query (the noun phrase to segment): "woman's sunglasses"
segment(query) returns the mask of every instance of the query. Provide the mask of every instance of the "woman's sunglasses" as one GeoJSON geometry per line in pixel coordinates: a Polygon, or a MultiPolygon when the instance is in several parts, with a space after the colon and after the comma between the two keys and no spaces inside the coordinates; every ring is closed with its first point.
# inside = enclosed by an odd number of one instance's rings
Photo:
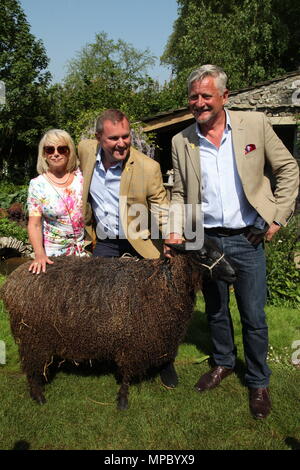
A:
{"type": "Polygon", "coordinates": [[[60,154],[64,155],[68,153],[69,153],[69,147],[67,146],[56,146],[58,147],[52,146],[45,146],[44,148],[44,152],[49,155],[51,155],[55,153],[55,149],[57,149],[57,152],[60,154]]]}

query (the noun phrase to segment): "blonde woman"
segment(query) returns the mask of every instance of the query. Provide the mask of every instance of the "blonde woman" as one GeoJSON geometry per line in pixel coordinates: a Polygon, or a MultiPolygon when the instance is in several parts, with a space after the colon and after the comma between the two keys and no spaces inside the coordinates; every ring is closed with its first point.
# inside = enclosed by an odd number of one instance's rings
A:
{"type": "Polygon", "coordinates": [[[73,255],[84,256],[84,223],[82,209],[82,196],[83,178],[78,166],[78,161],[73,140],[65,130],[53,129],[45,133],[39,144],[37,167],[38,176],[30,181],[27,200],[29,216],[28,229],[29,238],[34,250],[35,258],[28,270],[34,273],[46,272],[46,265],[54,262],[48,256],[73,255]]]}

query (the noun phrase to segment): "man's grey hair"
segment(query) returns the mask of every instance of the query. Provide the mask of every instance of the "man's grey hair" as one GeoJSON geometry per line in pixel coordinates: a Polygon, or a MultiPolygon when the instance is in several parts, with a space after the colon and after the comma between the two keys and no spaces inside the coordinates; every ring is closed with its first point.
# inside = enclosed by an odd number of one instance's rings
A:
{"type": "Polygon", "coordinates": [[[217,66],[210,64],[206,64],[195,70],[191,72],[189,76],[187,81],[188,89],[188,94],[190,94],[191,88],[194,81],[202,81],[206,77],[211,76],[216,78],[216,85],[222,95],[226,89],[227,81],[227,76],[223,69],[217,66]]]}

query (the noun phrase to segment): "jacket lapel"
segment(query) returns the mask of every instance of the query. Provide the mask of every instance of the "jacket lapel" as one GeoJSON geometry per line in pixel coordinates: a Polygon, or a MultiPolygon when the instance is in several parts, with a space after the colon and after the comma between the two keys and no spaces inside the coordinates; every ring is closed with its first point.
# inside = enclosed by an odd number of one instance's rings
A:
{"type": "MultiPolygon", "coordinates": [[[[241,178],[243,178],[243,164],[245,156],[245,129],[244,120],[240,113],[228,111],[230,116],[231,123],[232,129],[232,138],[236,161],[238,172],[241,178]]],[[[200,181],[201,168],[200,165],[200,156],[201,148],[199,152],[199,138],[195,130],[194,126],[191,126],[184,140],[185,150],[187,157],[193,168],[198,181],[200,181]]]]}
{"type": "Polygon", "coordinates": [[[194,126],[193,125],[185,140],[185,151],[189,160],[190,161],[195,173],[198,180],[199,182],[200,180],[200,163],[199,142],[199,138],[195,130],[194,126]]]}
{"type": "Polygon", "coordinates": [[[127,222],[125,225],[124,221],[127,221],[127,197],[129,193],[130,183],[132,178],[134,163],[134,149],[131,148],[129,157],[126,162],[122,172],[120,184],[120,188],[119,209],[120,217],[123,223],[123,229],[126,236],[127,236],[127,222]]]}
{"type": "Polygon", "coordinates": [[[134,158],[132,149],[131,148],[130,154],[124,166],[121,177],[120,188],[120,196],[128,195],[130,183],[132,176],[134,162],[134,158]]]}
{"type": "Polygon", "coordinates": [[[85,162],[85,165],[83,169],[84,176],[83,183],[83,198],[84,204],[86,203],[88,199],[88,195],[92,177],[95,165],[96,159],[100,144],[95,140],[93,144],[91,145],[90,146],[89,150],[88,157],[85,162]]]}
{"type": "Polygon", "coordinates": [[[238,172],[242,180],[243,178],[243,164],[245,156],[245,129],[244,120],[240,113],[228,111],[229,112],[232,129],[232,139],[235,156],[238,172]]]}
{"type": "Polygon", "coordinates": [[[90,186],[90,184],[93,172],[95,165],[97,155],[100,145],[98,142],[97,144],[91,147],[91,149],[89,157],[86,164],[86,171],[88,182],[88,186],[90,186]]]}

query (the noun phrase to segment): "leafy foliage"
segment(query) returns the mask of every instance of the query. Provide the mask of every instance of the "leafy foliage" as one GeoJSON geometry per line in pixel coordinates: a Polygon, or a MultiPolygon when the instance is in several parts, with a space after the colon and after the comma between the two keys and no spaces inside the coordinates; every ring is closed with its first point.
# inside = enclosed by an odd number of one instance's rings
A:
{"type": "Polygon", "coordinates": [[[28,243],[28,235],[27,230],[16,223],[16,222],[8,220],[7,218],[3,218],[1,219],[0,220],[0,236],[3,237],[12,237],[25,243],[28,243]]]}
{"type": "Polygon", "coordinates": [[[135,119],[159,110],[158,96],[159,92],[159,84],[147,75],[147,68],[153,64],[155,59],[148,50],[139,51],[129,44],[121,40],[116,41],[109,39],[106,33],[102,32],[95,35],[95,42],[85,46],[69,64],[68,72],[62,85],[56,85],[51,91],[53,97],[56,101],[59,115],[57,117],[58,122],[72,134],[78,134],[78,125],[92,116],[100,113],[103,109],[112,108],[118,108],[135,119]]]}
{"type": "Polygon", "coordinates": [[[271,242],[266,245],[267,267],[268,299],[269,304],[280,305],[300,306],[300,269],[296,267],[295,260],[295,254],[300,252],[300,217],[299,215],[290,222],[288,226],[282,229],[271,242]]]}
{"type": "Polygon", "coordinates": [[[18,181],[22,181],[25,173],[30,171],[35,164],[36,158],[36,143],[43,129],[49,125],[49,116],[46,111],[52,107],[47,104],[46,88],[50,79],[50,72],[43,72],[48,65],[48,61],[43,44],[40,40],[36,40],[30,32],[30,27],[20,6],[18,0],[2,0],[0,12],[0,79],[5,83],[6,91],[6,103],[0,110],[0,162],[5,176],[13,178],[18,181]]]}
{"type": "Polygon", "coordinates": [[[27,198],[28,190],[28,185],[23,185],[19,186],[12,184],[14,183],[2,181],[0,184],[0,207],[4,209],[8,209],[13,203],[18,202],[23,204],[23,207],[26,207],[27,198]]]}
{"type": "Polygon", "coordinates": [[[300,13],[300,4],[294,0],[288,0],[288,5],[276,0],[267,0],[263,2],[259,0],[178,0],[179,14],[161,60],[166,64],[172,66],[174,74],[180,78],[180,72],[184,72],[186,78],[189,71],[204,63],[213,63],[224,68],[231,80],[230,87],[235,90],[279,75],[284,72],[295,69],[299,63],[299,54],[300,38],[299,29],[295,22],[300,13]]]}
{"type": "MultiPolygon", "coordinates": [[[[0,209],[7,209],[14,203],[21,203],[24,208],[26,208],[27,203],[28,185],[23,185],[19,186],[9,182],[2,181],[0,184],[0,209]]],[[[26,229],[15,221],[10,220],[6,217],[2,217],[0,220],[0,237],[12,237],[17,239],[25,243],[29,242],[28,241],[28,234],[26,229]]],[[[26,209],[23,209],[25,213],[26,209]]]]}

